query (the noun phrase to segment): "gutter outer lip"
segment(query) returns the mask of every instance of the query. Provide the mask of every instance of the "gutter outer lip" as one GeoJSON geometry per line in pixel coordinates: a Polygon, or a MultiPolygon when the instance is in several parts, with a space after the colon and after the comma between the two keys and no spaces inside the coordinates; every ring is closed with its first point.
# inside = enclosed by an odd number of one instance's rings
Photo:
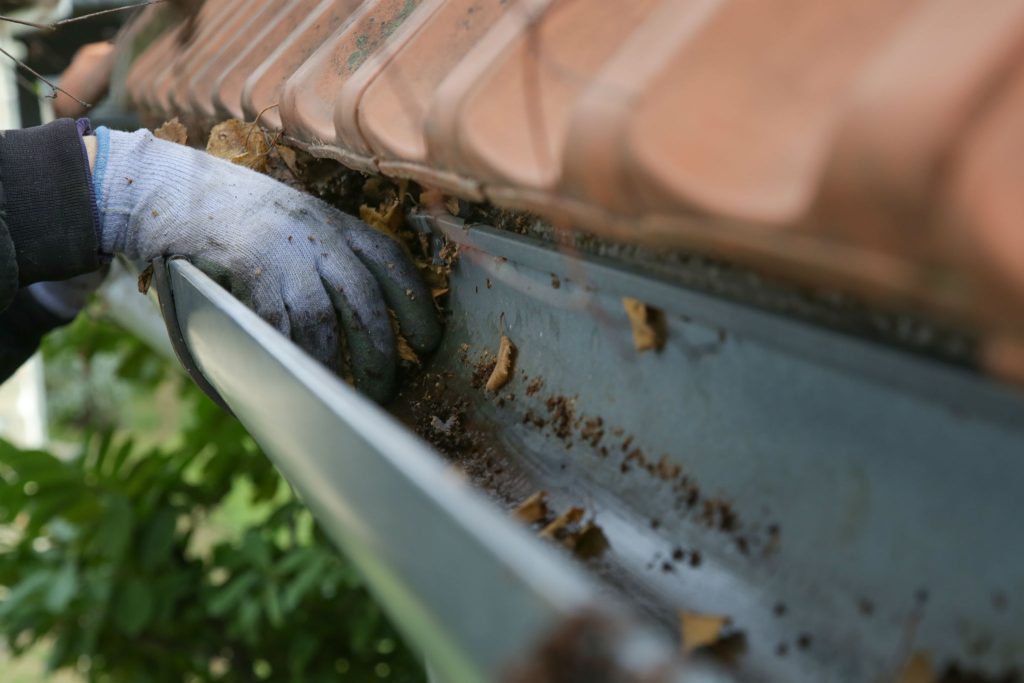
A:
{"type": "MultiPolygon", "coordinates": [[[[668,680],[676,678],[672,649],[644,628],[634,627],[580,569],[506,518],[454,474],[434,451],[388,414],[330,373],[192,265],[177,259],[169,268],[179,326],[198,366],[302,498],[330,538],[358,566],[372,592],[402,631],[447,682],[498,680],[512,664],[543,649],[543,638],[581,615],[599,615],[633,638],[654,645],[648,664],[668,680]]],[[[624,666],[636,672],[636,661],[624,666]]]]}

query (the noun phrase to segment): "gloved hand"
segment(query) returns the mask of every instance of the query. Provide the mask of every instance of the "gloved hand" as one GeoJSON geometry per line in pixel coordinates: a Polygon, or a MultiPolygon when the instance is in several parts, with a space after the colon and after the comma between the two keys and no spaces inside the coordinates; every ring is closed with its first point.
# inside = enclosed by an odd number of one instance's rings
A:
{"type": "Polygon", "coordinates": [[[379,401],[393,393],[397,352],[387,307],[394,309],[404,336],[416,351],[430,351],[441,338],[430,292],[400,245],[390,237],[316,199],[258,173],[192,149],[155,138],[147,131],[125,133],[99,128],[94,176],[99,214],[101,253],[146,261],[165,256],[184,256],[336,373],[349,364],[357,387],[379,401]]]}

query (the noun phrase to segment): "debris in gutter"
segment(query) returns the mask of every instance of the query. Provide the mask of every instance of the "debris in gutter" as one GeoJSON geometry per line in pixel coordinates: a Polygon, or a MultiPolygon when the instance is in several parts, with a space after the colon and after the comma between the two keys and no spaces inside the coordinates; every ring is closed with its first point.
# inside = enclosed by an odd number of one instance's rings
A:
{"type": "Polygon", "coordinates": [[[444,202],[444,204],[449,213],[454,216],[459,216],[460,207],[458,198],[454,197],[448,197],[444,202]]]}
{"type": "Polygon", "coordinates": [[[434,188],[427,188],[422,191],[419,196],[419,205],[437,214],[442,206],[450,214],[454,216],[458,216],[460,211],[460,206],[458,198],[451,196],[445,196],[441,190],[434,188]]]}
{"type": "Polygon", "coordinates": [[[908,659],[895,679],[894,683],[935,683],[936,677],[929,656],[925,653],[921,652],[915,652],[908,659]]]}
{"type": "Polygon", "coordinates": [[[507,384],[512,374],[516,351],[516,347],[506,335],[502,335],[500,341],[496,363],[487,381],[485,388],[488,392],[494,392],[501,388],[507,384]]]}
{"type": "Polygon", "coordinates": [[[397,352],[400,359],[418,366],[421,364],[420,359],[415,351],[401,332],[398,317],[394,310],[388,308],[389,317],[392,329],[395,336],[397,352]]]}
{"type": "Polygon", "coordinates": [[[548,514],[548,509],[546,500],[547,496],[546,491],[540,490],[530,496],[518,505],[515,509],[513,513],[515,517],[524,523],[529,525],[540,521],[546,518],[548,514]]]}
{"type": "Polygon", "coordinates": [[[585,559],[589,559],[598,557],[604,553],[610,545],[607,538],[600,527],[595,522],[589,521],[580,532],[575,541],[573,549],[578,558],[585,559]]]}
{"type": "Polygon", "coordinates": [[[571,525],[579,523],[582,519],[585,512],[584,508],[572,507],[549,524],[540,532],[539,537],[544,538],[562,540],[561,532],[571,525]]]}
{"type": "Polygon", "coordinates": [[[665,320],[663,312],[636,299],[625,296],[622,300],[623,305],[631,324],[635,349],[639,352],[643,352],[651,350],[660,351],[664,346],[667,334],[665,320]]]}
{"type": "Polygon", "coordinates": [[[539,537],[556,541],[560,543],[581,559],[589,559],[600,556],[610,545],[600,526],[591,519],[584,522],[585,510],[579,507],[572,507],[550,523],[540,532],[539,537]]]}
{"type": "Polygon", "coordinates": [[[187,131],[184,125],[180,122],[177,115],[153,131],[154,137],[163,140],[183,145],[187,145],[187,131]]]}
{"type": "Polygon", "coordinates": [[[714,645],[723,637],[723,630],[729,622],[729,618],[721,615],[705,614],[680,610],[679,615],[683,653],[689,655],[698,649],[714,645]]]}
{"type": "Polygon", "coordinates": [[[300,172],[298,165],[298,157],[295,150],[282,144],[279,143],[275,145],[278,154],[289,170],[295,177],[299,176],[300,172]]]}
{"type": "Polygon", "coordinates": [[[391,199],[387,199],[375,208],[365,204],[361,205],[359,209],[360,219],[372,227],[380,231],[393,236],[397,236],[404,222],[404,213],[401,208],[401,200],[396,197],[391,199]]]}

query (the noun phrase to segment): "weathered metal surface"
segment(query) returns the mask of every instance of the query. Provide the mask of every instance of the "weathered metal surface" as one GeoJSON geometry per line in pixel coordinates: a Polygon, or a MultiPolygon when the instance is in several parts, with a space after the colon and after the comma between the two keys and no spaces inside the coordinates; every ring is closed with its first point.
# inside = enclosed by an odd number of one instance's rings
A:
{"type": "MultiPolygon", "coordinates": [[[[461,398],[462,419],[484,422],[502,443],[501,475],[481,470],[477,482],[511,505],[540,488],[548,492],[551,508],[583,507],[603,529],[611,548],[591,566],[667,629],[675,630],[678,610],[725,615],[744,636],[745,647],[728,668],[741,681],[892,681],[912,654],[926,652],[938,673],[954,666],[992,680],[1024,668],[1024,605],[1018,598],[1024,583],[1024,555],[1015,548],[1021,505],[1017,482],[1024,476],[1024,396],[969,373],[708,297],[591,258],[565,255],[545,244],[482,227],[465,228],[455,219],[440,219],[441,230],[461,248],[452,276],[446,342],[432,368],[461,398]],[[620,298],[634,297],[664,312],[668,335],[663,351],[637,353],[620,298]],[[504,333],[517,345],[514,379],[496,394],[472,387],[472,376],[504,333]]],[[[472,454],[461,464],[472,470],[472,454]]]]}

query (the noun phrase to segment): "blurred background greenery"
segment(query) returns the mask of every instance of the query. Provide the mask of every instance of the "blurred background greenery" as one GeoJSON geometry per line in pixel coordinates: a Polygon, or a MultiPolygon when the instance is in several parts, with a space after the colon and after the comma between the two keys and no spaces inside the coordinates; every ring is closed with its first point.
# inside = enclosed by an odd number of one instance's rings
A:
{"type": "Polygon", "coordinates": [[[359,577],[318,530],[311,516],[238,422],[215,406],[166,360],[106,319],[97,306],[45,340],[44,349],[51,446],[45,451],[25,451],[0,441],[0,636],[4,682],[87,681],[98,683],[298,682],[345,681],[422,681],[423,670],[365,591],[359,577]]]}

